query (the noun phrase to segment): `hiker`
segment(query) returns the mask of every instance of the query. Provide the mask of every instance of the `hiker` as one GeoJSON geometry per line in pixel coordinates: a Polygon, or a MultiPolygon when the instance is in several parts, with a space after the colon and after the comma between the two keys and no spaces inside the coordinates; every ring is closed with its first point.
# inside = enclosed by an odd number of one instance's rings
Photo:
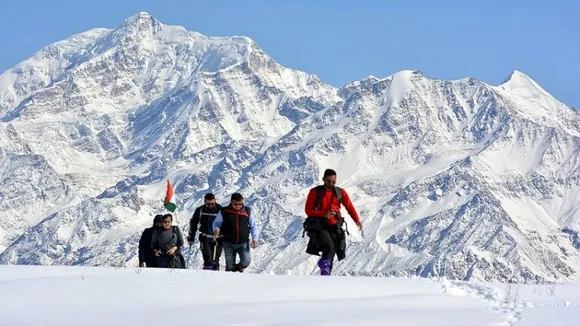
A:
{"type": "Polygon", "coordinates": [[[215,195],[211,193],[207,193],[204,198],[204,205],[197,207],[190,221],[190,227],[187,239],[189,245],[191,248],[199,225],[199,243],[203,258],[204,263],[203,270],[219,270],[219,261],[222,250],[222,238],[215,238],[213,232],[213,223],[222,206],[216,203],[215,195]]]}
{"type": "Polygon", "coordinates": [[[153,226],[145,229],[143,231],[139,241],[139,267],[156,267],[156,261],[154,253],[151,247],[151,241],[152,235],[154,230],[162,226],[162,221],[163,215],[155,215],[153,222],[153,226]]]}
{"type": "Polygon", "coordinates": [[[323,184],[310,189],[305,206],[305,212],[307,217],[304,223],[304,230],[310,238],[306,252],[310,254],[319,256],[322,251],[321,257],[317,264],[320,269],[321,275],[330,275],[332,270],[335,253],[339,261],[345,258],[346,242],[346,236],[342,226],[346,223],[340,212],[340,205],[343,205],[360,230],[362,230],[362,225],[359,216],[346,191],[345,190],[335,186],[337,176],[335,171],[331,169],[326,169],[322,178],[323,184]]]}
{"type": "Polygon", "coordinates": [[[226,265],[226,271],[239,272],[243,272],[244,269],[249,266],[251,260],[249,238],[251,233],[251,247],[255,249],[258,245],[257,239],[258,235],[258,230],[252,215],[250,207],[244,206],[244,197],[239,193],[235,193],[231,195],[230,204],[226,207],[221,208],[213,224],[213,229],[214,237],[218,238],[219,236],[223,237],[223,247],[226,265]],[[236,264],[236,255],[239,255],[240,262],[236,264]]]}
{"type": "Polygon", "coordinates": [[[168,267],[173,268],[185,268],[185,261],[180,251],[180,247],[184,245],[182,234],[178,226],[172,226],[172,214],[164,214],[162,221],[162,227],[153,231],[151,242],[151,247],[153,250],[156,257],[157,267],[166,268],[168,267]]]}

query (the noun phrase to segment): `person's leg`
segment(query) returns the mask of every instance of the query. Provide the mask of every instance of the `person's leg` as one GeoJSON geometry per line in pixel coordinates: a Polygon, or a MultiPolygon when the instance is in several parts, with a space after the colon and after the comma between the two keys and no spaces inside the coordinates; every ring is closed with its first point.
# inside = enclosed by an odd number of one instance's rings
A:
{"type": "Polygon", "coordinates": [[[206,270],[212,269],[212,249],[210,245],[209,240],[208,238],[202,235],[199,236],[200,249],[202,253],[203,261],[203,269],[206,270]]]}
{"type": "Polygon", "coordinates": [[[332,260],[334,257],[336,251],[335,250],[334,241],[332,236],[329,230],[325,229],[321,229],[318,234],[318,240],[322,250],[322,258],[324,259],[328,259],[332,260]]]}
{"type": "Polygon", "coordinates": [[[322,256],[318,263],[321,270],[321,275],[330,275],[330,274],[335,253],[335,248],[333,239],[328,229],[324,228],[319,231],[317,235],[319,243],[322,249],[322,256]]]}
{"type": "Polygon", "coordinates": [[[155,257],[151,257],[153,258],[148,258],[148,260],[146,260],[146,267],[153,268],[157,267],[157,262],[155,257]]]}
{"type": "Polygon", "coordinates": [[[165,268],[169,267],[169,262],[168,256],[164,255],[160,256],[158,256],[156,257],[157,267],[161,268],[165,268]]]}
{"type": "Polygon", "coordinates": [[[216,240],[214,245],[216,248],[215,260],[213,260],[213,270],[219,270],[220,266],[220,264],[219,263],[223,248],[223,242],[221,239],[217,239],[219,240],[216,240]]]}
{"type": "Polygon", "coordinates": [[[239,248],[238,253],[240,257],[240,262],[237,264],[238,268],[237,268],[239,272],[243,272],[244,269],[248,267],[251,261],[251,259],[250,248],[249,243],[244,243],[239,245],[239,248]]]}
{"type": "Polygon", "coordinates": [[[236,254],[235,245],[224,241],[223,245],[224,255],[226,266],[226,271],[235,271],[235,266],[236,254]]]}

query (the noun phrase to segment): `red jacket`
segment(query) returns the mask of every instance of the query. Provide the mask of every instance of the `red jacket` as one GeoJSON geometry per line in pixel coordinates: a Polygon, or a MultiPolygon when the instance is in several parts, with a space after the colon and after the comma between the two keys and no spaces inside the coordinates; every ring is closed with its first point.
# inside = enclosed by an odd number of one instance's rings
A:
{"type": "MultiPolygon", "coordinates": [[[[339,212],[340,210],[338,199],[334,193],[334,189],[326,189],[326,190],[321,198],[320,206],[320,210],[314,210],[314,206],[316,201],[316,187],[311,189],[306,200],[305,209],[306,216],[324,218],[325,213],[332,209],[339,212]],[[331,198],[333,202],[330,202],[331,198]]],[[[341,188],[342,194],[342,203],[350,216],[358,225],[360,222],[360,218],[346,191],[341,188]]],[[[333,217],[326,220],[330,225],[334,225],[338,222],[337,218],[333,217]]]]}

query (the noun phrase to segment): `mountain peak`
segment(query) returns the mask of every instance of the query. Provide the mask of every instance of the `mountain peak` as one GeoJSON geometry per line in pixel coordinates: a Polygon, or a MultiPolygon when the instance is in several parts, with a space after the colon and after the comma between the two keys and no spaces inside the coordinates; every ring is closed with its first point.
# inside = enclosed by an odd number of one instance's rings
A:
{"type": "Polygon", "coordinates": [[[147,12],[139,12],[129,17],[124,21],[123,25],[137,26],[140,25],[144,24],[148,25],[152,25],[155,23],[159,23],[159,21],[157,20],[147,12]]]}
{"type": "Polygon", "coordinates": [[[387,77],[391,79],[391,83],[387,92],[385,96],[389,105],[396,105],[405,98],[410,91],[414,88],[413,81],[423,77],[422,73],[417,70],[402,70],[387,77]]]}
{"type": "Polygon", "coordinates": [[[420,70],[401,70],[383,78],[379,78],[373,75],[369,75],[363,79],[354,81],[348,83],[339,90],[339,95],[344,98],[348,97],[355,91],[361,88],[371,89],[375,83],[387,82],[389,84],[389,88],[385,95],[391,105],[396,105],[402,100],[413,87],[413,82],[424,77],[420,70]]]}
{"type": "Polygon", "coordinates": [[[540,85],[527,75],[522,72],[517,70],[513,70],[509,77],[503,81],[500,85],[501,88],[508,90],[513,91],[521,89],[526,89],[531,91],[534,90],[539,91],[544,94],[549,95],[540,85]]]}
{"type": "Polygon", "coordinates": [[[131,33],[140,32],[150,32],[154,33],[164,26],[160,22],[147,12],[140,12],[130,16],[124,20],[122,24],[118,30],[120,30],[131,33]]]}
{"type": "Polygon", "coordinates": [[[531,80],[531,78],[524,73],[518,70],[513,70],[510,74],[501,84],[503,84],[507,83],[511,81],[522,80],[531,80]]]}
{"type": "Polygon", "coordinates": [[[405,69],[407,70],[402,70],[395,73],[390,76],[391,77],[394,79],[399,79],[408,80],[413,76],[422,76],[422,75],[421,71],[417,70],[413,70],[405,69]]]}

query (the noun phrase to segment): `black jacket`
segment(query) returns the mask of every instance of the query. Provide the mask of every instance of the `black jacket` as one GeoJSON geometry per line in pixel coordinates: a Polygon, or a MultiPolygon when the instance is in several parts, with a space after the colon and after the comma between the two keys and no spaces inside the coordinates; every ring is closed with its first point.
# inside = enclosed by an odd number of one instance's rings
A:
{"type": "Polygon", "coordinates": [[[190,220],[190,227],[188,237],[188,241],[193,241],[199,225],[200,234],[206,235],[213,236],[213,223],[216,216],[223,207],[217,203],[213,208],[209,208],[204,205],[197,208],[196,209],[190,220]]]}
{"type": "Polygon", "coordinates": [[[155,256],[152,248],[151,247],[151,240],[153,232],[156,227],[151,227],[143,230],[141,237],[139,241],[139,264],[146,263],[147,267],[153,267],[155,264],[155,256]]]}

